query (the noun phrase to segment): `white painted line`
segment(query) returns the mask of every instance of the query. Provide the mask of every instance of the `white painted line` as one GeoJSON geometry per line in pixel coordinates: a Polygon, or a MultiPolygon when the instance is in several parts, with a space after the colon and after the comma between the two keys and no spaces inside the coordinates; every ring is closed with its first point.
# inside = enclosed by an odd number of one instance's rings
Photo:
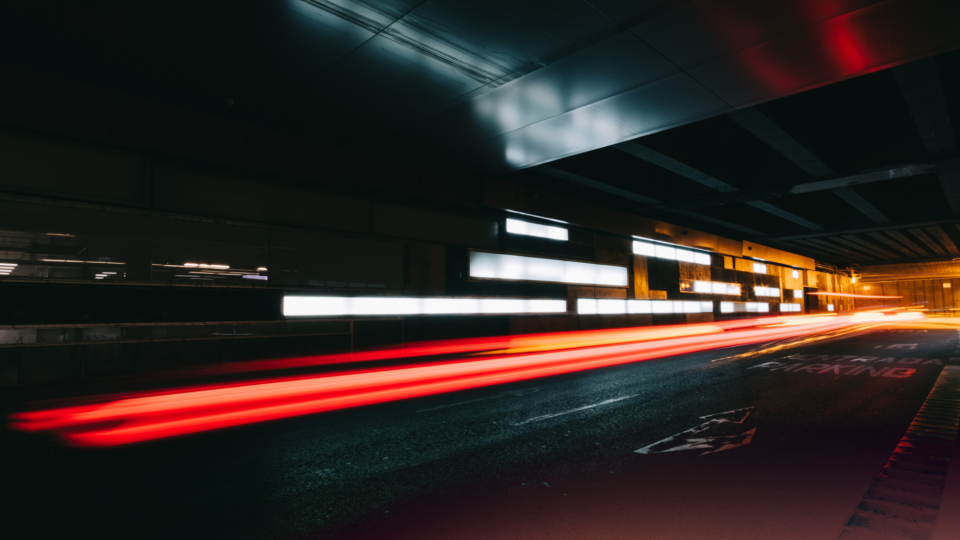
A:
{"type": "Polygon", "coordinates": [[[424,409],[418,410],[416,412],[421,413],[452,407],[489,400],[501,398],[501,397],[512,396],[518,397],[539,391],[540,387],[510,391],[499,393],[501,394],[461,402],[424,409]]]}
{"type": "Polygon", "coordinates": [[[536,417],[514,424],[516,426],[523,425],[527,423],[535,422],[584,410],[593,408],[615,402],[635,397],[640,394],[635,394],[633,395],[625,396],[611,399],[591,405],[586,406],[558,413],[536,417]]]}

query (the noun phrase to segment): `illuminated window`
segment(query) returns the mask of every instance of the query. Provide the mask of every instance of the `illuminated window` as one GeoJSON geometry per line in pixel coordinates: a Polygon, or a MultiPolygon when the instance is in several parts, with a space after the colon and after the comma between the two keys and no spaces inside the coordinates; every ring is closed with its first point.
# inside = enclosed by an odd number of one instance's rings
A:
{"type": "Polygon", "coordinates": [[[802,298],[803,294],[803,291],[800,289],[794,289],[793,292],[793,297],[796,298],[802,298]]]}
{"type": "Polygon", "coordinates": [[[799,270],[794,269],[793,271],[792,269],[792,277],[795,278],[799,278],[800,276],[799,270]]]}
{"type": "Polygon", "coordinates": [[[721,313],[748,312],[769,312],[769,304],[761,302],[749,302],[745,303],[737,302],[721,302],[721,313]]]}
{"type": "Polygon", "coordinates": [[[541,258],[478,252],[470,252],[470,277],[509,280],[538,281],[626,287],[628,283],[628,273],[625,267],[575,262],[541,258]]]}
{"type": "Polygon", "coordinates": [[[755,289],[755,293],[757,296],[772,297],[780,297],[780,289],[771,287],[759,287],[758,285],[755,289]]]}
{"type": "Polygon", "coordinates": [[[754,263],[753,266],[753,272],[757,273],[761,273],[765,274],[767,271],[767,267],[765,264],[759,263],[754,263]]]}
{"type": "Polygon", "coordinates": [[[532,236],[564,241],[568,241],[568,233],[567,229],[556,227],[537,224],[511,219],[506,219],[506,230],[508,233],[532,236]]]}
{"type": "Polygon", "coordinates": [[[625,300],[580,298],[577,309],[579,315],[604,314],[652,314],[687,313],[713,313],[713,303],[709,301],[681,301],[659,300],[625,300]]]}
{"type": "Polygon", "coordinates": [[[681,292],[690,292],[706,294],[741,295],[741,289],[739,284],[699,281],[683,282],[681,285],[681,292]]]}
{"type": "Polygon", "coordinates": [[[786,303],[784,304],[780,304],[780,312],[801,312],[801,304],[786,303]]]}
{"type": "Polygon", "coordinates": [[[650,242],[633,241],[633,254],[662,258],[705,265],[711,265],[711,260],[710,255],[706,253],[689,250],[666,245],[649,243],[650,242]]]}
{"type": "Polygon", "coordinates": [[[445,298],[364,297],[331,297],[285,296],[283,300],[283,315],[288,316],[341,316],[364,315],[411,315],[434,314],[513,314],[536,313],[566,313],[566,300],[511,299],[445,298]]]}
{"type": "Polygon", "coordinates": [[[676,255],[677,249],[672,247],[663,245],[655,245],[655,256],[658,258],[670,259],[674,260],[677,258],[676,255]]]}
{"type": "Polygon", "coordinates": [[[834,311],[834,304],[828,304],[827,307],[828,311],[834,311]]]}

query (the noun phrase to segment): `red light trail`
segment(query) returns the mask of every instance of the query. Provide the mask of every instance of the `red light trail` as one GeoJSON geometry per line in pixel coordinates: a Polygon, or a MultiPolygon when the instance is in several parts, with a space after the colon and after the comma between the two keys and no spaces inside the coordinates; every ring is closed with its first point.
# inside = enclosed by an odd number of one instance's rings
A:
{"type": "Polygon", "coordinates": [[[28,432],[55,431],[68,442],[82,446],[113,446],[303,415],[586,370],[713,349],[789,338],[871,322],[894,322],[923,318],[919,313],[880,314],[864,313],[853,316],[794,316],[663,327],[653,327],[440,342],[434,350],[422,343],[410,349],[386,350],[369,353],[381,357],[403,357],[432,355],[492,351],[491,355],[463,357],[430,363],[329,374],[253,380],[244,382],[175,389],[148,394],[117,396],[103,402],[12,414],[12,428],[28,432]]]}

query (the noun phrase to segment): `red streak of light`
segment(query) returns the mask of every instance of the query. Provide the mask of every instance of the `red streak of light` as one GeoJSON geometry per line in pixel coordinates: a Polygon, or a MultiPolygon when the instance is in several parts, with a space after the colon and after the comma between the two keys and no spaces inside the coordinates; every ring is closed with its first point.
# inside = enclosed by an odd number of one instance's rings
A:
{"type": "Polygon", "coordinates": [[[885,299],[891,299],[904,298],[901,296],[884,296],[872,295],[850,294],[843,293],[821,292],[808,292],[807,295],[828,296],[862,298],[885,299]]]}
{"type": "Polygon", "coordinates": [[[717,322],[706,325],[667,325],[654,327],[630,328],[491,337],[410,343],[402,347],[341,354],[237,362],[179,370],[177,374],[219,374],[288,369],[316,366],[404,359],[431,356],[476,353],[488,351],[509,350],[533,346],[564,345],[568,348],[579,346],[591,346],[600,341],[639,341],[664,337],[664,334],[681,330],[691,334],[753,326],[757,324],[753,319],[717,322]]]}
{"type": "MultiPolygon", "coordinates": [[[[148,396],[119,399],[110,402],[20,413],[12,416],[12,427],[25,431],[55,430],[68,441],[81,446],[112,446],[327,411],[548,376],[718,348],[781,339],[845,327],[862,322],[861,318],[832,316],[828,317],[781,317],[719,324],[735,331],[668,338],[638,343],[624,343],[528,354],[492,357],[466,362],[461,361],[392,368],[340,374],[260,380],[214,387],[173,390],[148,396]]],[[[900,314],[896,316],[877,316],[881,319],[908,320],[922,318],[922,314],[900,314]]]]}

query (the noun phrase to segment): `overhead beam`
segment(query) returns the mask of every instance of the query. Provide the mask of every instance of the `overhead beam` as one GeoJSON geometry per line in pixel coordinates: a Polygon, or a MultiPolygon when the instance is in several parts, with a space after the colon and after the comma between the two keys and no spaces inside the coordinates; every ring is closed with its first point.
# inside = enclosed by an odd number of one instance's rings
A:
{"type": "Polygon", "coordinates": [[[739,231],[758,238],[766,238],[766,234],[749,228],[734,224],[695,212],[683,210],[674,210],[673,213],[686,216],[687,217],[720,226],[739,231]]]}
{"type": "Polygon", "coordinates": [[[806,253],[813,256],[814,259],[827,260],[832,260],[838,256],[832,252],[823,249],[818,247],[812,247],[801,243],[801,241],[795,241],[793,242],[781,242],[776,243],[789,251],[802,254],[806,253]]]}
{"type": "Polygon", "coordinates": [[[895,67],[892,71],[902,94],[905,99],[929,156],[935,158],[953,156],[957,154],[958,150],[948,109],[940,80],[935,58],[931,57],[895,67]]]}
{"type": "Polygon", "coordinates": [[[896,179],[937,172],[939,164],[933,163],[917,164],[891,168],[839,178],[795,185],[790,190],[790,194],[799,194],[854,186],[869,183],[896,179]]]}
{"type": "Polygon", "coordinates": [[[899,251],[907,257],[911,258],[915,257],[919,254],[910,250],[910,249],[879,232],[869,232],[867,235],[899,251]]]}
{"type": "Polygon", "coordinates": [[[806,172],[815,177],[832,176],[835,172],[755,107],[751,107],[726,115],[731,119],[806,172]]]}
{"type": "Polygon", "coordinates": [[[880,232],[902,230],[920,227],[936,226],[947,224],[955,224],[959,221],[957,217],[950,218],[908,223],[894,223],[869,227],[862,227],[846,229],[828,229],[821,232],[814,232],[776,237],[773,239],[784,241],[798,239],[828,237],[846,234],[865,234],[875,232],[880,232]]]}
{"type": "Polygon", "coordinates": [[[746,203],[750,206],[767,212],[781,218],[795,223],[812,230],[823,230],[823,227],[818,225],[792,213],[774,206],[764,201],[755,201],[746,203]]]}
{"type": "Polygon", "coordinates": [[[839,242],[849,245],[870,253],[877,254],[884,258],[891,259],[899,258],[897,255],[872,243],[863,240],[852,235],[842,235],[844,236],[833,237],[833,240],[839,242]]]}
{"type": "Polygon", "coordinates": [[[910,240],[903,235],[900,231],[892,230],[890,231],[886,231],[887,234],[896,240],[912,250],[916,252],[925,256],[928,256],[929,254],[915,243],[910,240]]]}
{"type": "Polygon", "coordinates": [[[629,141],[611,146],[616,149],[665,169],[671,172],[694,181],[700,184],[722,192],[738,191],[738,188],[711,176],[661,153],[647,147],[634,141],[629,141]]]}
{"type": "MultiPolygon", "coordinates": [[[[892,70],[902,95],[905,99],[915,124],[929,156],[933,158],[951,157],[958,155],[958,148],[937,67],[935,58],[929,58],[898,66],[892,70]]],[[[960,166],[955,162],[951,165],[942,167],[938,174],[938,178],[953,213],[960,214],[960,166]]]]}
{"type": "Polygon", "coordinates": [[[835,250],[831,248],[827,248],[813,243],[807,240],[794,240],[789,243],[799,246],[809,251],[816,253],[827,254],[826,258],[837,257],[846,257],[848,256],[838,250],[835,250]]]}
{"type": "Polygon", "coordinates": [[[956,215],[960,215],[960,160],[955,159],[942,162],[938,174],[938,179],[952,212],[956,215]]]}
{"type": "Polygon", "coordinates": [[[843,188],[836,188],[831,191],[851,206],[876,223],[889,223],[890,221],[882,212],[851,188],[845,187],[843,188]]]}
{"type": "Polygon", "coordinates": [[[946,255],[946,251],[922,229],[909,229],[909,232],[925,244],[927,245],[927,247],[938,255],[946,255]]]}
{"type": "Polygon", "coordinates": [[[655,199],[647,197],[600,182],[555,168],[542,165],[533,169],[544,174],[578,184],[621,197],[646,205],[655,205],[660,202],[655,199]]]}
{"type": "Polygon", "coordinates": [[[852,258],[855,260],[863,259],[872,260],[876,257],[862,255],[856,252],[851,251],[843,246],[828,243],[821,239],[809,239],[804,241],[815,245],[819,245],[832,250],[842,253],[844,256],[852,258]]]}
{"type": "MultiPolygon", "coordinates": [[[[711,176],[661,153],[633,141],[613,145],[612,147],[653,164],[703,185],[724,193],[739,192],[738,188],[711,176]]],[[[746,203],[756,208],[797,224],[812,230],[822,230],[822,227],[792,213],[765,202],[759,201],[753,201],[746,203]]]]}
{"type": "Polygon", "coordinates": [[[713,196],[671,201],[662,204],[662,207],[681,208],[691,209],[738,203],[746,203],[761,200],[771,200],[798,194],[822,191],[854,186],[862,184],[909,177],[922,174],[937,172],[940,163],[934,162],[896,167],[816,182],[771,184],[763,187],[746,190],[733,191],[713,196]]]}
{"type": "Polygon", "coordinates": [[[952,240],[941,227],[934,226],[930,227],[925,227],[925,230],[931,234],[935,238],[945,247],[950,254],[955,255],[960,255],[960,251],[952,240]]]}
{"type": "MultiPolygon", "coordinates": [[[[588,187],[637,202],[649,207],[658,204],[658,200],[647,197],[600,182],[552,167],[541,165],[532,170],[557,178],[588,187]]],[[[758,237],[765,237],[765,233],[690,211],[679,209],[668,209],[672,212],[705,222],[735,230],[758,237]]]]}
{"type": "Polygon", "coordinates": [[[824,239],[824,241],[829,240],[835,243],[840,244],[854,253],[863,253],[866,258],[888,258],[872,250],[871,250],[859,243],[850,241],[839,237],[832,237],[828,239],[824,239]]]}
{"type": "MultiPolygon", "coordinates": [[[[752,107],[726,115],[731,119],[804,171],[815,177],[828,177],[834,175],[834,171],[800,143],[755,107],[752,107]]],[[[890,222],[881,212],[865,199],[849,187],[841,187],[832,190],[836,195],[876,223],[890,222]]]]}

